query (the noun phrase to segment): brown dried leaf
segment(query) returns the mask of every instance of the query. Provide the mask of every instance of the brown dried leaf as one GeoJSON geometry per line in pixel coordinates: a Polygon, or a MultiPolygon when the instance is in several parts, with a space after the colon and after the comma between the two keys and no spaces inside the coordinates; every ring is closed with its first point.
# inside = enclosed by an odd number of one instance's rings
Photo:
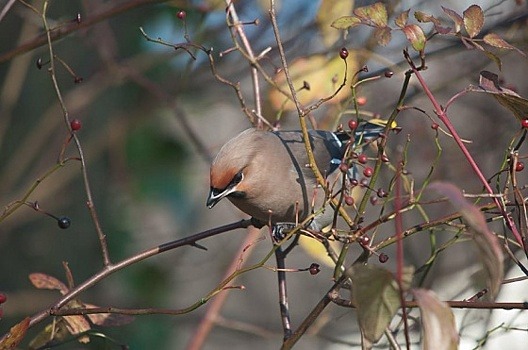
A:
{"type": "Polygon", "coordinates": [[[402,28],[407,25],[409,15],[409,11],[411,10],[406,10],[396,17],[395,21],[394,21],[396,25],[400,28],[402,28]]]}
{"type": "Polygon", "coordinates": [[[526,54],[521,50],[514,46],[510,44],[499,36],[499,35],[494,33],[490,33],[485,35],[483,39],[486,44],[502,49],[514,50],[525,57],[526,57],[526,54]]]}
{"type": "Polygon", "coordinates": [[[24,337],[29,327],[30,322],[30,318],[26,316],[26,318],[17,324],[13,326],[5,336],[0,339],[0,350],[8,350],[15,349],[24,337]]]}
{"type": "Polygon", "coordinates": [[[491,95],[502,105],[513,113],[518,119],[520,121],[526,118],[528,114],[528,100],[522,97],[513,91],[499,85],[498,76],[492,72],[486,71],[482,71],[480,75],[479,86],[477,87],[469,85],[468,90],[474,92],[483,92],[491,95]]]}
{"type": "Polygon", "coordinates": [[[391,33],[391,28],[387,27],[381,27],[383,28],[378,28],[376,29],[374,34],[377,39],[378,44],[384,46],[385,46],[390,42],[392,34],[391,33]]]}
{"type": "Polygon", "coordinates": [[[447,197],[456,210],[460,212],[468,226],[473,239],[480,252],[480,256],[483,262],[485,272],[487,275],[487,285],[490,297],[493,301],[498,293],[504,277],[503,254],[500,244],[496,236],[490,231],[483,214],[478,207],[469,202],[463,195],[462,191],[453,184],[445,182],[436,182],[431,185],[431,189],[433,189],[447,197]]]}
{"type": "Polygon", "coordinates": [[[463,18],[464,26],[470,38],[473,38],[479,34],[483,26],[484,22],[484,14],[480,6],[476,5],[472,5],[466,9],[463,13],[463,18]]]}
{"type": "Polygon", "coordinates": [[[423,345],[423,350],[456,350],[458,347],[459,336],[456,327],[455,319],[451,309],[447,303],[440,301],[432,291],[424,289],[414,289],[413,293],[420,309],[423,328],[423,334],[424,338],[423,345]]]}
{"type": "Polygon", "coordinates": [[[348,0],[323,0],[317,12],[316,23],[322,36],[324,45],[327,47],[331,47],[336,41],[340,37],[341,33],[332,29],[331,24],[333,23],[334,19],[344,14],[351,14],[354,6],[354,1],[348,0]]]}
{"type": "Polygon", "coordinates": [[[402,30],[414,49],[417,51],[422,51],[425,47],[426,42],[426,38],[421,27],[415,24],[411,24],[405,26],[402,30]]]}
{"type": "Polygon", "coordinates": [[[455,32],[458,33],[460,32],[462,27],[464,24],[464,19],[455,11],[445,7],[441,6],[443,11],[452,19],[455,25],[455,32]]]}
{"type": "MultiPolygon", "coordinates": [[[[370,342],[374,343],[378,341],[400,307],[400,292],[398,289],[398,285],[391,272],[376,265],[362,265],[351,268],[350,278],[352,279],[352,300],[357,309],[358,320],[363,334],[370,342]]],[[[409,289],[412,279],[414,268],[405,268],[402,283],[404,290],[409,289]]]]}
{"type": "Polygon", "coordinates": [[[76,335],[82,333],[83,333],[91,329],[90,323],[88,321],[83,315],[71,315],[69,316],[63,316],[63,317],[66,322],[68,330],[72,335],[76,335]]]}
{"type": "Polygon", "coordinates": [[[379,2],[371,5],[357,8],[353,11],[354,15],[360,19],[362,23],[370,25],[377,27],[386,27],[388,24],[388,15],[386,7],[383,3],[379,2]]]}
{"type": "Polygon", "coordinates": [[[31,282],[36,288],[41,289],[59,290],[63,296],[69,291],[66,285],[59,280],[52,276],[41,273],[32,273],[28,276],[31,282]]]}

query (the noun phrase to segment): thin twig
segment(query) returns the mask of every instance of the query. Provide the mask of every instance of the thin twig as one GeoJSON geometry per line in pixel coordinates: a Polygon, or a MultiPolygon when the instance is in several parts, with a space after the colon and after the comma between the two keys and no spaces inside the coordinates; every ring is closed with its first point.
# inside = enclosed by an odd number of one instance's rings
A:
{"type": "MultiPolygon", "coordinates": [[[[53,42],[63,37],[79,30],[87,28],[102,21],[116,16],[120,14],[145,5],[153,4],[162,2],[166,2],[169,0],[133,0],[131,1],[127,1],[108,10],[90,17],[85,18],[81,23],[71,23],[60,28],[52,31],[49,35],[51,42],[53,42]]],[[[40,35],[26,43],[19,46],[1,55],[0,56],[0,64],[10,60],[15,57],[33,50],[46,44],[50,41],[47,36],[40,35]]]]}
{"type": "MultiPolygon", "coordinates": [[[[428,86],[421,74],[419,68],[416,66],[405,49],[404,55],[413,73],[416,77],[433,106],[436,114],[453,136],[453,138],[465,157],[471,167],[488,193],[493,194],[494,192],[490,185],[461,139],[457,131],[448,117],[445,109],[440,105],[428,86]]],[[[511,231],[520,246],[524,247],[524,242],[516,226],[511,217],[506,210],[502,202],[498,198],[494,197],[492,199],[500,210],[506,224],[511,231]]]]}
{"type": "MultiPolygon", "coordinates": [[[[107,266],[80,284],[63,296],[49,309],[40,312],[31,318],[30,327],[42,321],[48,316],[54,314],[58,314],[60,309],[70,301],[76,297],[81,293],[92,287],[110,275],[124,268],[143,260],[162,253],[182,246],[189,245],[193,246],[197,241],[240,228],[246,228],[252,225],[252,220],[244,220],[225,225],[198,233],[184,238],[173,241],[151,248],[127,258],[117,263],[107,266]]],[[[226,285],[219,285],[219,290],[226,285]]]]}
{"type": "MultiPolygon", "coordinates": [[[[262,129],[263,123],[262,109],[261,102],[261,96],[258,70],[254,63],[258,60],[257,59],[254,53],[251,45],[244,31],[244,24],[240,22],[234,4],[234,0],[225,0],[227,8],[227,15],[233,20],[230,24],[230,28],[234,28],[234,30],[240,38],[249,59],[252,80],[255,106],[255,111],[257,118],[257,127],[262,129]]],[[[237,45],[236,39],[235,41],[235,45],[237,45]]]]}
{"type": "Polygon", "coordinates": [[[48,42],[48,48],[50,59],[50,66],[49,70],[55,92],[62,110],[65,124],[68,129],[71,133],[78,152],[81,164],[81,171],[83,178],[84,185],[87,198],[87,206],[96,230],[100,243],[104,267],[111,264],[109,256],[108,247],[106,240],[106,236],[102,230],[93,199],[87,172],[86,164],[83,149],[77,134],[71,131],[69,116],[55,73],[55,56],[52,43],[51,30],[47,21],[47,11],[50,0],[46,0],[43,5],[42,18],[48,42]]]}

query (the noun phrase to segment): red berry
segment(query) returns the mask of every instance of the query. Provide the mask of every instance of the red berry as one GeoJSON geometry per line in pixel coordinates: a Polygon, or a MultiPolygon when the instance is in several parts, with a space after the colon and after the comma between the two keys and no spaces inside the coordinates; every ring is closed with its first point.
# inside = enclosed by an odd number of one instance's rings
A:
{"type": "Polygon", "coordinates": [[[2,293],[0,293],[0,304],[2,304],[6,302],[7,301],[7,297],[6,294],[2,293]]]}
{"type": "Polygon", "coordinates": [[[348,126],[350,130],[355,130],[357,128],[358,124],[357,120],[351,119],[350,121],[349,119],[348,126]]]}
{"type": "Polygon", "coordinates": [[[439,124],[435,122],[434,121],[431,125],[431,127],[433,130],[437,130],[439,128],[439,124]]]}
{"type": "Polygon", "coordinates": [[[178,19],[183,20],[186,18],[186,12],[182,10],[181,10],[179,11],[178,11],[177,15],[176,15],[178,19]]]}
{"type": "Polygon", "coordinates": [[[361,97],[357,97],[356,101],[357,101],[358,106],[364,106],[367,102],[367,98],[364,96],[359,96],[361,97]]]}
{"type": "Polygon", "coordinates": [[[341,47],[339,54],[342,59],[346,59],[347,58],[349,54],[348,50],[344,47],[342,49],[341,47]]]}
{"type": "Polygon", "coordinates": [[[347,173],[349,169],[349,166],[345,163],[344,162],[340,164],[339,168],[343,173],[347,173]]]}
{"type": "Polygon", "coordinates": [[[365,154],[361,154],[357,156],[359,157],[357,158],[359,163],[364,164],[366,163],[368,159],[366,155],[365,154]]]}
{"type": "Polygon", "coordinates": [[[389,258],[385,253],[381,253],[378,257],[380,263],[386,263],[389,259],[389,258]]]}
{"type": "Polygon", "coordinates": [[[319,273],[320,271],[320,265],[316,263],[312,263],[310,266],[309,271],[311,275],[315,275],[319,273]]]}
{"type": "Polygon", "coordinates": [[[516,165],[515,171],[519,172],[524,170],[525,166],[523,162],[517,162],[516,165]]]}
{"type": "Polygon", "coordinates": [[[368,246],[370,242],[370,237],[366,235],[363,235],[358,238],[359,243],[364,246],[368,246]]]}
{"type": "Polygon", "coordinates": [[[528,119],[523,119],[521,123],[522,127],[526,129],[528,128],[528,119]]]}
{"type": "Polygon", "coordinates": [[[349,206],[352,206],[354,203],[354,198],[351,196],[346,195],[344,199],[346,204],[349,206]]]}
{"type": "Polygon", "coordinates": [[[371,167],[365,167],[363,171],[363,175],[366,177],[370,177],[372,176],[374,171],[373,170],[371,167]]]}
{"type": "Polygon", "coordinates": [[[372,195],[370,198],[370,202],[372,205],[376,205],[378,202],[378,197],[376,195],[372,195]]]}
{"type": "Polygon", "coordinates": [[[81,121],[78,119],[74,119],[70,121],[70,126],[73,131],[77,131],[81,129],[82,125],[81,121]]]}
{"type": "Polygon", "coordinates": [[[351,180],[350,178],[350,185],[354,187],[358,185],[359,183],[357,179],[352,178],[351,180]]]}

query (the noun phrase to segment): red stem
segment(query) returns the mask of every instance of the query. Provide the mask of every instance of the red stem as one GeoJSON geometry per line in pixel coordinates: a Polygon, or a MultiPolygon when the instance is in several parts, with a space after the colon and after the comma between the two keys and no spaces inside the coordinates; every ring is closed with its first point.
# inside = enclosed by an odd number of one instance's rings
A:
{"type": "MultiPolygon", "coordinates": [[[[447,116],[445,109],[440,105],[436,99],[418,70],[411,60],[407,53],[405,54],[413,72],[418,80],[424,91],[433,105],[435,112],[439,118],[444,124],[461,150],[472,168],[489,194],[494,194],[494,192],[490,185],[466,147],[452,124],[447,116]]],[[[512,232],[519,245],[525,249],[525,246],[522,238],[515,224],[512,219],[508,214],[503,204],[497,196],[492,196],[492,199],[500,210],[505,222],[512,232]]]]}

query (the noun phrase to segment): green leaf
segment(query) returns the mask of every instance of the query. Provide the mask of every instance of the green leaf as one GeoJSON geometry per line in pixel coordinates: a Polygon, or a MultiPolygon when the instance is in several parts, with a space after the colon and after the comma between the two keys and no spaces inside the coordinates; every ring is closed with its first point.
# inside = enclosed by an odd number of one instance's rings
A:
{"type": "Polygon", "coordinates": [[[423,328],[423,338],[424,336],[423,347],[424,350],[456,350],[458,347],[459,336],[457,331],[455,319],[451,309],[448,304],[438,299],[434,292],[424,289],[414,289],[413,293],[421,313],[421,320],[423,328]]]}
{"type": "Polygon", "coordinates": [[[468,226],[474,242],[479,250],[484,267],[484,271],[487,276],[487,285],[489,292],[488,294],[493,301],[496,298],[503,280],[504,275],[503,256],[501,246],[496,236],[490,230],[483,214],[478,207],[469,202],[464,196],[461,190],[453,184],[445,182],[437,182],[431,185],[431,189],[433,189],[447,197],[456,210],[460,212],[465,221],[468,226]]]}
{"type": "Polygon", "coordinates": [[[463,13],[463,20],[464,26],[470,38],[473,38],[479,34],[483,26],[484,22],[484,15],[482,10],[480,6],[476,5],[472,5],[466,9],[463,13]]]}
{"type": "Polygon", "coordinates": [[[514,50],[526,57],[526,54],[521,50],[514,46],[510,44],[499,36],[498,34],[493,33],[489,33],[484,36],[483,39],[486,44],[502,49],[514,50]]]}
{"type": "Polygon", "coordinates": [[[406,10],[399,15],[397,17],[394,22],[395,22],[396,26],[402,28],[407,25],[409,13],[410,10],[406,10]]]}
{"type": "Polygon", "coordinates": [[[499,70],[502,70],[502,62],[500,58],[498,56],[491,52],[487,50],[484,50],[484,52],[488,58],[496,64],[499,70]]]}
{"type": "Polygon", "coordinates": [[[415,24],[411,24],[405,26],[402,30],[414,49],[417,51],[422,51],[425,47],[426,42],[426,38],[421,27],[415,24]]]}
{"type": "MultiPolygon", "coordinates": [[[[391,272],[378,266],[372,265],[360,265],[352,267],[350,277],[352,280],[352,300],[357,309],[358,321],[363,334],[370,342],[374,343],[378,341],[400,307],[400,292],[398,289],[398,285],[391,272]]],[[[405,268],[402,284],[405,292],[410,286],[414,270],[412,267],[405,268]]]]}
{"type": "Polygon", "coordinates": [[[332,24],[334,19],[341,15],[352,13],[354,1],[348,0],[323,0],[320,5],[319,9],[317,13],[316,22],[324,44],[327,47],[331,47],[340,37],[341,33],[332,29],[330,25],[332,24]]]}
{"type": "Polygon", "coordinates": [[[441,24],[440,20],[431,15],[428,14],[420,11],[415,11],[414,14],[416,20],[422,23],[433,23],[434,26],[436,31],[440,34],[447,34],[453,31],[452,30],[452,29],[448,27],[443,27],[441,24]]]}
{"type": "Polygon", "coordinates": [[[352,28],[360,24],[361,24],[361,20],[358,18],[354,16],[344,16],[337,19],[333,22],[332,21],[331,27],[342,30],[346,30],[350,28],[352,28]]]}
{"type": "Polygon", "coordinates": [[[445,7],[441,6],[443,11],[452,19],[455,25],[455,32],[458,33],[460,32],[462,27],[464,24],[464,19],[456,12],[455,11],[445,7]]]}
{"type": "Polygon", "coordinates": [[[385,46],[390,42],[392,34],[391,33],[391,28],[387,27],[382,27],[384,28],[378,28],[376,29],[374,34],[377,39],[378,44],[385,46]]]}
{"type": "Polygon", "coordinates": [[[388,24],[388,15],[387,10],[384,4],[380,2],[367,6],[356,8],[353,12],[361,21],[362,23],[371,25],[377,27],[386,27],[388,24]]]}

